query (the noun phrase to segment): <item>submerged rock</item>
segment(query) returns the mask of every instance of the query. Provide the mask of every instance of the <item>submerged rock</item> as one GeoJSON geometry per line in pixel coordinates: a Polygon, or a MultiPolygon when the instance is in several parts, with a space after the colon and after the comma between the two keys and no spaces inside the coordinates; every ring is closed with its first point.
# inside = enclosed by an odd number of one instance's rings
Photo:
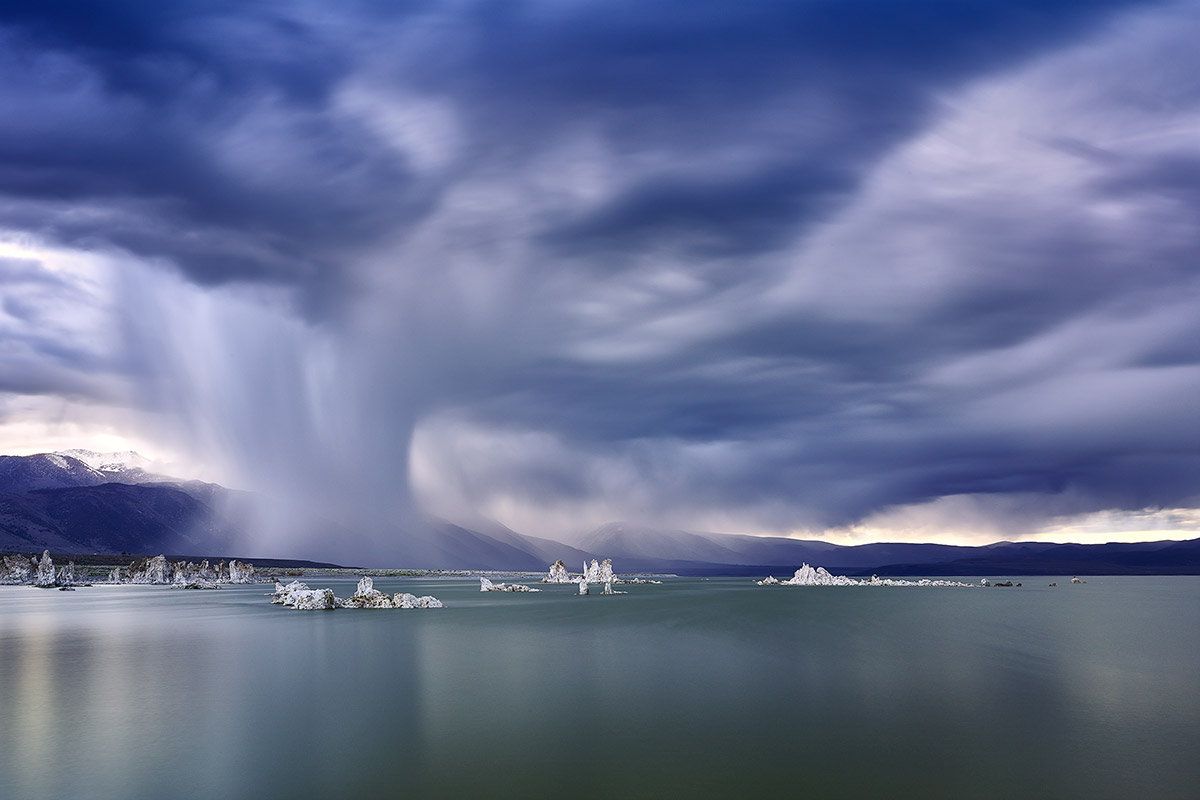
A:
{"type": "Polygon", "coordinates": [[[575,582],[570,576],[564,563],[561,559],[550,566],[548,574],[540,580],[544,583],[563,584],[575,582]]]}

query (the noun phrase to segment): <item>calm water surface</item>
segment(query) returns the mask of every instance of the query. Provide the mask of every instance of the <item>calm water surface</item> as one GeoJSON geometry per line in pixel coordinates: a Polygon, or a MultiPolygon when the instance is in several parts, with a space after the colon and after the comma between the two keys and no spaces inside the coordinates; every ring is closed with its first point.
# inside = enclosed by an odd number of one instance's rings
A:
{"type": "MultiPolygon", "coordinates": [[[[1022,589],[755,587],[745,580],[678,579],[661,586],[630,585],[624,597],[576,596],[574,586],[552,586],[536,595],[479,594],[477,582],[453,579],[380,579],[378,589],[437,595],[445,610],[297,612],[269,605],[264,585],[185,593],[157,587],[97,587],[69,593],[0,586],[0,798],[337,797],[353,795],[432,797],[739,797],[762,792],[856,797],[884,792],[929,797],[1200,797],[1200,577],[1097,578],[1073,587],[1065,579],[1027,578],[1022,589]]],[[[353,580],[309,581],[352,594],[353,580]]]]}

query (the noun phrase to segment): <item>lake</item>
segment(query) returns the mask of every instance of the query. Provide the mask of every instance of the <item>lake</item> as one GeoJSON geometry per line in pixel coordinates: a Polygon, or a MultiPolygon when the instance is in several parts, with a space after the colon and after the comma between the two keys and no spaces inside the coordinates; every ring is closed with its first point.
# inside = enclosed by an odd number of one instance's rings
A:
{"type": "MultiPolygon", "coordinates": [[[[1022,588],[757,587],[745,579],[670,579],[663,585],[626,585],[627,595],[579,597],[575,586],[548,586],[539,594],[479,593],[477,580],[377,578],[377,589],[439,596],[446,609],[300,612],[269,604],[265,584],[195,592],[143,586],[97,587],[70,592],[0,586],[0,798],[313,797],[738,797],[761,793],[951,797],[1119,797],[1196,798],[1200,784],[1200,577],[1093,577],[1071,586],[1066,578],[1021,578],[1022,588]]],[[[349,596],[355,581],[313,579],[307,582],[349,596]]]]}

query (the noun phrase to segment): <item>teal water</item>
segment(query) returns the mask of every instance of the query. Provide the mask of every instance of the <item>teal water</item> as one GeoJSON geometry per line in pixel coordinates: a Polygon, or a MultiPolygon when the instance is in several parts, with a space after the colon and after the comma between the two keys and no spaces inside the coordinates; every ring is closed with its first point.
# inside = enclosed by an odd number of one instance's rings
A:
{"type": "MultiPolygon", "coordinates": [[[[630,585],[628,595],[579,597],[570,585],[532,595],[479,593],[477,581],[380,578],[378,589],[436,595],[449,606],[443,610],[297,612],[269,605],[264,585],[187,593],[156,587],[98,587],[70,593],[0,586],[0,798],[302,797],[464,797],[738,797],[762,792],[850,797],[887,793],[928,797],[1198,797],[1200,789],[1200,577],[1116,578],[1097,577],[1073,587],[1065,579],[1027,578],[1020,589],[754,587],[746,579],[674,580],[662,586],[630,585]]],[[[353,581],[311,581],[346,596],[353,581]]]]}

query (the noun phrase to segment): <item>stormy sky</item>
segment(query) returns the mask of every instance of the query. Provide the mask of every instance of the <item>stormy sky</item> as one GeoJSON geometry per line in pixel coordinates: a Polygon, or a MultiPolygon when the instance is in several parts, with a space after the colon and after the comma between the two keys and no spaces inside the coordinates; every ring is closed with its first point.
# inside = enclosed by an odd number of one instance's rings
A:
{"type": "Polygon", "coordinates": [[[1200,527],[1200,3],[986,0],[408,2],[20,2],[0,6],[0,451],[132,446],[201,476],[262,492],[280,502],[254,535],[277,554],[389,554],[428,512],[465,522],[492,517],[522,532],[564,538],[615,518],[668,527],[831,538],[981,542],[1053,534],[1060,539],[1191,538],[1200,527]]]}

